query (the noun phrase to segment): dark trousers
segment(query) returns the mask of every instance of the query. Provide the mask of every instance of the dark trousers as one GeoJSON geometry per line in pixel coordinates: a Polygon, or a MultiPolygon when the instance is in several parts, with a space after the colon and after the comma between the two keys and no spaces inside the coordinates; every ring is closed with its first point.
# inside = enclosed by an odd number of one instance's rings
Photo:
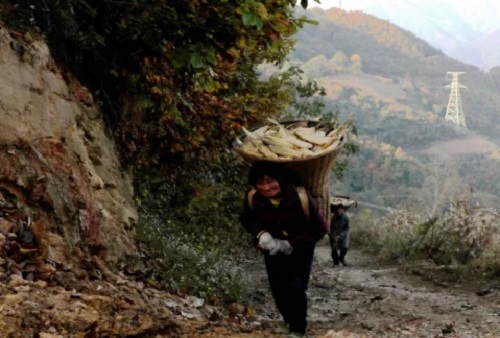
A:
{"type": "Polygon", "coordinates": [[[331,251],[331,256],[334,264],[338,265],[340,262],[344,262],[345,256],[346,255],[348,250],[347,243],[344,241],[340,239],[334,240],[333,236],[329,236],[331,251]]]}
{"type": "Polygon", "coordinates": [[[285,322],[289,324],[290,331],[305,334],[307,323],[306,319],[307,313],[307,298],[306,291],[308,287],[314,253],[314,245],[313,247],[301,249],[295,249],[290,256],[280,253],[274,256],[265,255],[265,261],[271,292],[277,307],[285,322]]]}

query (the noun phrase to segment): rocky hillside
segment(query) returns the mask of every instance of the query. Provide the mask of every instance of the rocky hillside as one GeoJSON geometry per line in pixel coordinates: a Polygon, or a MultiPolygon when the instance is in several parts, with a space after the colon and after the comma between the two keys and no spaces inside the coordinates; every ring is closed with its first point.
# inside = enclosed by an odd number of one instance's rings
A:
{"type": "Polygon", "coordinates": [[[21,35],[1,27],[0,32],[0,161],[0,270],[0,337],[63,337],[134,336],[151,332],[164,333],[171,337],[190,331],[189,324],[181,313],[195,315],[195,308],[189,298],[171,295],[116,273],[119,269],[132,274],[137,273],[138,266],[130,264],[137,261],[137,254],[133,241],[133,226],[137,219],[136,207],[133,201],[131,181],[120,169],[114,143],[106,134],[100,112],[88,91],[55,64],[45,43],[34,40],[29,34],[21,35]]]}
{"type": "Polygon", "coordinates": [[[121,172],[114,144],[104,131],[100,110],[94,105],[91,94],[70,75],[60,70],[51,58],[48,47],[42,42],[33,40],[29,34],[20,35],[2,28],[0,34],[0,111],[2,117],[0,125],[1,169],[0,192],[4,205],[15,207],[20,219],[11,219],[4,214],[3,229],[7,234],[15,231],[20,224],[33,235],[33,241],[42,256],[56,267],[63,266],[78,266],[78,262],[93,255],[114,264],[133,252],[130,237],[132,225],[138,218],[133,201],[130,179],[121,172]]]}

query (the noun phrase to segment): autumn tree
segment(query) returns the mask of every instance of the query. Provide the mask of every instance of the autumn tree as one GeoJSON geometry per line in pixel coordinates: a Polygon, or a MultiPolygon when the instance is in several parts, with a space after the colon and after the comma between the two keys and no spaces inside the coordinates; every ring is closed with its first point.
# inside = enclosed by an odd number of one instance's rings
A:
{"type": "Polygon", "coordinates": [[[361,57],[360,55],[355,53],[350,56],[351,67],[355,73],[358,73],[362,71],[362,62],[361,57]]]}
{"type": "MultiPolygon", "coordinates": [[[[228,150],[242,124],[248,126],[280,113],[294,100],[296,84],[280,74],[267,79],[260,78],[257,66],[265,62],[280,65],[286,58],[293,44],[292,36],[308,21],[305,17],[295,17],[293,11],[296,1],[246,0],[132,1],[100,0],[48,0],[35,4],[27,0],[16,1],[6,0],[1,4],[2,18],[11,27],[43,33],[59,66],[68,78],[75,76],[88,88],[102,109],[108,132],[114,136],[121,155],[122,164],[134,173],[142,212],[139,229],[151,262],[161,262],[153,274],[158,276],[162,267],[167,274],[157,278],[165,285],[193,293],[216,289],[227,293],[232,280],[211,269],[218,262],[224,262],[217,253],[230,247],[228,243],[243,243],[244,239],[238,231],[237,215],[244,183],[242,179],[244,169],[228,150]],[[199,285],[180,283],[191,272],[198,277],[199,285]],[[206,226],[210,222],[215,222],[217,227],[206,226]]],[[[307,0],[301,0],[300,5],[307,6],[307,0]]],[[[234,295],[222,294],[234,300],[234,295]]]]}
{"type": "MultiPolygon", "coordinates": [[[[33,23],[45,32],[56,58],[88,85],[105,108],[105,116],[108,126],[116,134],[125,164],[138,168],[162,167],[170,163],[217,156],[218,150],[227,145],[241,124],[250,124],[278,113],[290,102],[290,97],[277,81],[260,81],[255,67],[262,62],[282,63],[292,46],[292,35],[308,20],[292,15],[296,0],[282,1],[157,1],[71,0],[61,3],[56,0],[49,0],[33,7],[30,1],[16,1],[6,15],[9,25],[30,27],[33,23]]],[[[300,4],[307,7],[307,0],[300,4]]]]}

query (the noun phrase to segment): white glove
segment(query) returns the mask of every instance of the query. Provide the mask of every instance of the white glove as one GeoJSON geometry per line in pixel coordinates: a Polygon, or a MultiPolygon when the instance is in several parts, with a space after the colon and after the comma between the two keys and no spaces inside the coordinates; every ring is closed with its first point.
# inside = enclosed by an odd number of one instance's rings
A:
{"type": "Polygon", "coordinates": [[[280,252],[284,253],[286,255],[290,255],[294,249],[287,240],[282,240],[273,238],[268,232],[264,232],[259,238],[258,247],[269,252],[270,255],[273,256],[280,252]]]}
{"type": "Polygon", "coordinates": [[[279,244],[279,251],[285,254],[285,255],[289,255],[292,253],[293,249],[288,240],[277,240],[279,244]]]}
{"type": "Polygon", "coordinates": [[[259,240],[258,247],[264,250],[270,251],[275,250],[280,247],[279,246],[277,240],[271,236],[268,232],[265,232],[260,235],[259,240]]]}

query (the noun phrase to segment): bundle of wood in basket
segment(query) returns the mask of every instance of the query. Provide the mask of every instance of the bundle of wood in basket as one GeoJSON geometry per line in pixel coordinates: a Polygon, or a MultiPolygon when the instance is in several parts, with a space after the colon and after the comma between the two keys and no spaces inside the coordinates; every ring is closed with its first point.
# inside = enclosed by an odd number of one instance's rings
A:
{"type": "Polygon", "coordinates": [[[344,136],[351,126],[349,121],[340,126],[337,121],[328,122],[324,121],[295,121],[287,123],[280,123],[272,119],[268,119],[268,124],[252,131],[242,128],[245,134],[244,140],[237,139],[235,148],[242,156],[256,160],[283,161],[305,159],[320,156],[340,148],[343,144],[344,136]]]}

